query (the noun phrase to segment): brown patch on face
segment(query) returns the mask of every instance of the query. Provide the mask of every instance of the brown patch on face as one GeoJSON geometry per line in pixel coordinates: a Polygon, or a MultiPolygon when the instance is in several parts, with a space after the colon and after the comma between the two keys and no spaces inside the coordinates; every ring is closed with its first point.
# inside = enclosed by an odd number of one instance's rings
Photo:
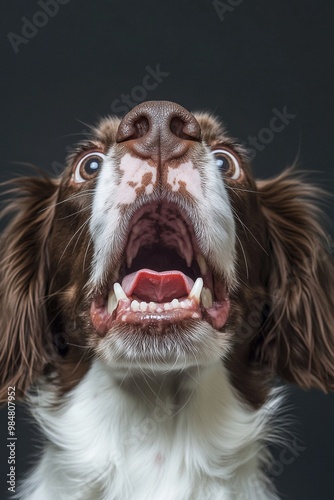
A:
{"type": "Polygon", "coordinates": [[[189,201],[191,204],[193,201],[193,197],[192,195],[187,188],[187,183],[182,181],[179,181],[179,186],[178,193],[181,194],[184,199],[189,201]]]}
{"type": "Polygon", "coordinates": [[[136,182],[128,182],[128,185],[135,188],[135,190],[137,197],[139,197],[143,195],[145,195],[147,186],[152,185],[153,187],[153,176],[151,172],[150,172],[143,174],[141,181],[140,187],[136,187],[138,183],[136,182]]]}
{"type": "Polygon", "coordinates": [[[152,183],[153,177],[152,173],[147,173],[143,175],[142,180],[142,184],[145,188],[146,187],[152,183]]]}

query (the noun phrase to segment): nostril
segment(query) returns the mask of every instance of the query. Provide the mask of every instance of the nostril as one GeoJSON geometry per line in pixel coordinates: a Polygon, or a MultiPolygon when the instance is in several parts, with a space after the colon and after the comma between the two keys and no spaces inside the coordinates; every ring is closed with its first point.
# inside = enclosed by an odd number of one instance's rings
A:
{"type": "Polygon", "coordinates": [[[185,140],[191,140],[196,141],[200,140],[200,129],[196,121],[188,120],[184,120],[178,116],[174,116],[170,121],[170,129],[171,133],[180,139],[185,140]]]}
{"type": "Polygon", "coordinates": [[[124,123],[122,128],[122,130],[120,126],[117,136],[117,142],[122,142],[131,140],[135,140],[145,136],[149,132],[150,128],[150,124],[149,120],[146,116],[142,115],[131,121],[124,123]]]}
{"type": "Polygon", "coordinates": [[[135,130],[132,139],[139,139],[139,138],[144,136],[148,133],[150,128],[150,124],[148,118],[144,116],[140,116],[133,124],[133,126],[135,130]]]}
{"type": "Polygon", "coordinates": [[[181,118],[177,117],[173,117],[170,122],[170,129],[173,134],[178,137],[178,138],[188,140],[192,138],[189,135],[184,132],[185,125],[186,125],[184,121],[181,118]]]}

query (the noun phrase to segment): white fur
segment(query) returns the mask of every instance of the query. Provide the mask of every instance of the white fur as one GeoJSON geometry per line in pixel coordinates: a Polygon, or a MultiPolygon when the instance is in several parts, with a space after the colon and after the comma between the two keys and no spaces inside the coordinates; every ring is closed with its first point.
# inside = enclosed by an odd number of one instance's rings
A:
{"type": "Polygon", "coordinates": [[[260,467],[269,460],[263,444],[268,434],[268,422],[276,409],[280,399],[272,398],[258,410],[251,409],[237,397],[221,361],[206,367],[161,375],[116,372],[96,359],[89,371],[79,384],[62,401],[60,406],[51,406],[55,399],[54,388],[44,387],[31,399],[32,411],[48,440],[40,463],[24,484],[19,498],[28,500],[259,500],[275,498],[260,467]]]}

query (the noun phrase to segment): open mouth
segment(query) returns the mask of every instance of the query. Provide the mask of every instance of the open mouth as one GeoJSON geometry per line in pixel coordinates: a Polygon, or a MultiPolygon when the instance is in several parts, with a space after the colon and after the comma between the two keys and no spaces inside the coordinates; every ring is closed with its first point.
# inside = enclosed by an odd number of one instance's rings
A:
{"type": "Polygon", "coordinates": [[[205,257],[199,250],[193,224],[174,203],[157,202],[145,205],[135,213],[129,224],[127,242],[124,249],[123,259],[115,281],[114,277],[108,281],[102,291],[95,294],[91,307],[91,320],[98,333],[103,336],[117,324],[131,324],[144,325],[153,324],[163,329],[163,325],[191,320],[206,321],[217,329],[221,329],[226,323],[229,315],[230,303],[227,284],[224,280],[212,271],[205,257]]]}

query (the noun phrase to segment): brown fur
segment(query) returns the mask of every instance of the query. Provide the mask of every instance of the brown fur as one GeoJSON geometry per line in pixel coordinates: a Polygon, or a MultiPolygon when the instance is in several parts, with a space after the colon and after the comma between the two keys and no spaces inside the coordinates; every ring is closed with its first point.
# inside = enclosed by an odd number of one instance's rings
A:
{"type": "Polygon", "coordinates": [[[49,359],[53,351],[48,330],[47,312],[45,305],[46,284],[48,269],[48,238],[53,220],[55,203],[58,194],[57,183],[45,176],[18,179],[7,193],[14,197],[1,215],[16,214],[1,238],[0,301],[1,306],[0,327],[0,358],[1,400],[6,400],[7,386],[16,386],[16,396],[22,396],[49,359]]]}
{"type": "Polygon", "coordinates": [[[334,390],[334,272],[332,256],[330,254],[330,243],[320,223],[320,211],[315,201],[321,199],[325,193],[294,175],[293,170],[289,169],[276,178],[258,183],[260,202],[267,221],[270,246],[271,267],[268,278],[268,284],[271,306],[269,315],[263,329],[261,341],[257,347],[257,357],[284,378],[305,388],[316,387],[325,391],[334,390]]]}

